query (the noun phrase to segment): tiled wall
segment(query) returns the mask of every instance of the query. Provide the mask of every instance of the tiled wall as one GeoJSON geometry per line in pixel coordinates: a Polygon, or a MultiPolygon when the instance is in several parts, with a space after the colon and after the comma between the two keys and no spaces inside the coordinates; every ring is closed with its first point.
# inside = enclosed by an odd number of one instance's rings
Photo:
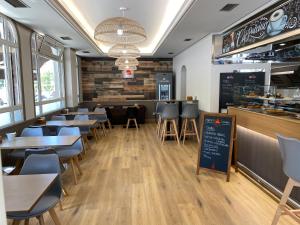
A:
{"type": "Polygon", "coordinates": [[[138,68],[134,73],[134,79],[124,79],[121,72],[114,65],[114,60],[109,58],[81,58],[81,81],[83,97],[83,101],[95,101],[132,100],[137,99],[141,100],[145,99],[148,100],[156,98],[156,73],[163,72],[172,72],[172,59],[139,59],[139,64],[138,68]]]}

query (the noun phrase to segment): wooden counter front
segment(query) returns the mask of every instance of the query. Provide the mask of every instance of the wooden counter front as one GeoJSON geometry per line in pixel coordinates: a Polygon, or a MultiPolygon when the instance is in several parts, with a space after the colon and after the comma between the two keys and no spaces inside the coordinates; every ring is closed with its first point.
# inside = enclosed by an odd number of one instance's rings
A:
{"type": "Polygon", "coordinates": [[[290,117],[284,116],[274,116],[255,112],[244,109],[237,108],[233,107],[228,107],[228,114],[232,115],[236,115],[237,125],[239,125],[246,128],[268,136],[274,138],[276,138],[277,133],[285,136],[300,139],[300,120],[294,119],[290,117]]]}

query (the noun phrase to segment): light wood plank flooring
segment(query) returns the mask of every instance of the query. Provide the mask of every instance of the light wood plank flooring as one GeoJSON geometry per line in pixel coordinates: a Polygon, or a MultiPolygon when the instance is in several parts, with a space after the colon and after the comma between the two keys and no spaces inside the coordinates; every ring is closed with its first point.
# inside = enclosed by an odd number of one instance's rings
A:
{"type": "MultiPolygon", "coordinates": [[[[62,224],[79,225],[198,225],[270,225],[278,204],[257,187],[240,174],[232,173],[230,184],[225,181],[225,176],[211,172],[201,171],[200,176],[195,175],[197,156],[197,140],[187,140],[185,145],[179,145],[174,141],[167,141],[164,145],[160,144],[156,136],[154,124],[142,125],[138,132],[134,128],[127,131],[120,127],[115,127],[107,136],[102,138],[97,144],[93,144],[93,150],[89,151],[81,163],[84,174],[80,177],[78,186],[74,186],[70,170],[63,177],[64,185],[68,188],[70,195],[63,200],[64,211],[60,211],[59,207],[55,207],[62,224]]],[[[281,225],[297,224],[284,215],[280,220],[281,225]]],[[[53,224],[52,220],[46,215],[46,224],[53,224]]],[[[37,220],[33,219],[30,224],[36,224],[37,220]]]]}

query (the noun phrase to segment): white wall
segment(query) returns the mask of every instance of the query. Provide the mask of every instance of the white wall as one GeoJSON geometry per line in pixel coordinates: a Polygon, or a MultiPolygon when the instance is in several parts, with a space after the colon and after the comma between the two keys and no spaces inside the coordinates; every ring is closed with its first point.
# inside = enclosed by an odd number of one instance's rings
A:
{"type": "Polygon", "coordinates": [[[211,88],[210,90],[212,79],[211,72],[212,66],[211,62],[212,52],[212,35],[209,35],[204,38],[183,52],[173,58],[173,70],[176,76],[176,98],[179,99],[181,95],[180,90],[181,85],[180,82],[181,81],[180,76],[182,66],[186,66],[186,72],[187,96],[191,96],[196,97],[199,101],[199,108],[206,111],[210,111],[211,107],[211,88]]]}

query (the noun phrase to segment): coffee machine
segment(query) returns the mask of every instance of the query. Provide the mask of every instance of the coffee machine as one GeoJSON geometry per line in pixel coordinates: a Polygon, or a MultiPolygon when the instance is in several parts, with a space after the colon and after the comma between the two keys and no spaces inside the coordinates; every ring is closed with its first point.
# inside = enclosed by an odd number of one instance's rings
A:
{"type": "Polygon", "coordinates": [[[171,73],[160,73],[156,74],[156,98],[159,100],[171,100],[173,97],[173,74],[171,73]]]}

